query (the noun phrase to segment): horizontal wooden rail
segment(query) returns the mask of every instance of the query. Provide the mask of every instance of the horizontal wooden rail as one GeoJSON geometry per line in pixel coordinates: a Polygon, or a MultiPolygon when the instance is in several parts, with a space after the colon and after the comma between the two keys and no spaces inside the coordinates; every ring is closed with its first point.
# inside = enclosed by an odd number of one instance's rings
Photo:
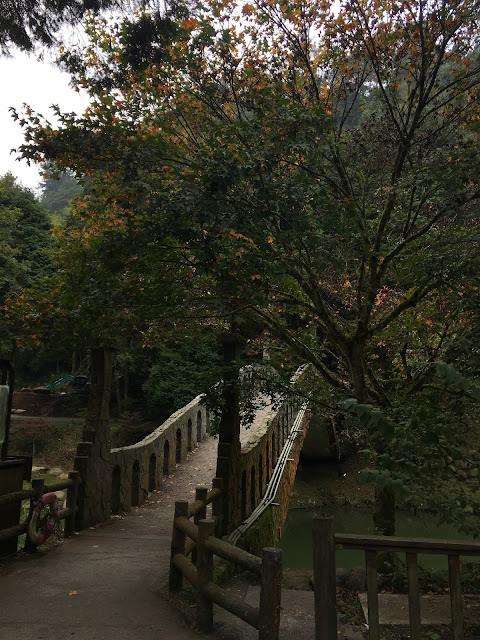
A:
{"type": "Polygon", "coordinates": [[[410,636],[412,640],[421,640],[420,595],[418,573],[418,554],[446,555],[448,559],[449,589],[453,636],[453,640],[464,640],[464,627],[462,605],[462,592],[460,576],[460,556],[480,556],[480,543],[454,540],[417,539],[392,536],[360,535],[354,534],[334,534],[333,517],[319,517],[314,519],[313,533],[316,621],[316,640],[336,640],[337,634],[335,608],[335,549],[361,550],[365,554],[369,632],[369,640],[380,640],[379,608],[377,578],[377,566],[378,554],[388,552],[402,553],[406,555],[410,628],[410,636]]]}
{"type": "Polygon", "coordinates": [[[214,554],[237,565],[239,565],[260,575],[262,571],[262,560],[260,558],[221,540],[210,536],[205,542],[205,547],[214,554]]]}
{"type": "MultiPolygon", "coordinates": [[[[28,489],[9,493],[0,496],[0,505],[12,504],[13,503],[24,500],[37,497],[37,493],[35,489],[28,489]]],[[[55,483],[44,485],[44,493],[57,491],[69,488],[73,486],[73,480],[69,479],[55,483]]]]}
{"type": "Polygon", "coordinates": [[[174,520],[174,526],[191,539],[196,542],[198,538],[198,527],[185,516],[177,516],[174,520]]]}
{"type": "Polygon", "coordinates": [[[35,491],[31,489],[22,490],[5,494],[0,496],[0,505],[4,505],[13,503],[28,499],[35,496],[35,491]]]}
{"type": "MultiPolygon", "coordinates": [[[[45,492],[53,492],[73,487],[74,481],[70,479],[66,479],[68,480],[64,480],[54,483],[46,484],[45,487],[45,492]]],[[[79,481],[81,480],[79,477],[79,481]]]]}
{"type": "Polygon", "coordinates": [[[196,500],[192,503],[189,503],[188,512],[188,518],[192,517],[204,509],[206,505],[207,505],[213,502],[213,500],[221,496],[221,490],[218,488],[214,488],[207,493],[207,497],[206,501],[202,500],[196,500]]]}
{"type": "Polygon", "coordinates": [[[25,522],[2,530],[0,530],[0,541],[6,540],[21,535],[27,531],[28,524],[26,520],[25,522]]]}
{"type": "Polygon", "coordinates": [[[182,554],[177,554],[173,560],[175,565],[195,588],[215,603],[246,622],[258,630],[259,626],[259,614],[258,609],[249,604],[244,600],[232,594],[226,592],[212,582],[202,585],[198,579],[196,566],[182,554]]]}
{"type": "MultiPolygon", "coordinates": [[[[30,514],[33,507],[40,498],[46,493],[67,489],[67,499],[69,506],[58,511],[58,516],[59,520],[66,520],[65,525],[65,536],[72,535],[74,531],[74,513],[78,512],[76,491],[81,480],[77,471],[71,471],[68,479],[45,485],[43,479],[32,479],[32,489],[13,492],[0,496],[0,505],[6,505],[20,502],[24,500],[30,499],[30,514]]],[[[17,537],[27,532],[29,519],[16,525],[6,528],[0,530],[0,541],[17,537]]],[[[26,549],[29,545],[27,538],[26,549]]]]}
{"type": "Polygon", "coordinates": [[[215,535],[222,520],[221,506],[222,480],[218,478],[213,480],[214,489],[208,493],[206,487],[197,487],[195,502],[176,501],[171,546],[169,585],[170,591],[180,591],[184,577],[193,585],[197,592],[197,628],[203,632],[209,632],[213,626],[213,603],[217,604],[257,629],[259,640],[274,640],[278,638],[280,618],[281,580],[281,553],[280,549],[264,548],[260,558],[219,539],[215,535]],[[214,555],[257,573],[261,579],[259,607],[254,607],[241,598],[222,589],[213,582],[213,563],[214,555]],[[212,501],[212,518],[206,519],[206,505],[212,501]],[[192,561],[187,557],[192,551],[192,561]],[[195,522],[189,521],[193,515],[195,522]]]}
{"type": "Polygon", "coordinates": [[[335,545],[337,549],[347,549],[369,551],[388,551],[404,553],[422,553],[426,554],[461,555],[466,555],[475,556],[480,555],[480,543],[451,540],[437,540],[416,538],[416,539],[403,538],[392,536],[379,536],[373,535],[369,536],[353,534],[335,534],[335,545]]]}
{"type": "MultiPolygon", "coordinates": [[[[22,523],[5,529],[0,530],[0,541],[1,541],[24,534],[28,528],[28,519],[22,523]]],[[[66,518],[71,515],[71,511],[68,507],[57,512],[59,520],[62,520],[66,518]]]]}

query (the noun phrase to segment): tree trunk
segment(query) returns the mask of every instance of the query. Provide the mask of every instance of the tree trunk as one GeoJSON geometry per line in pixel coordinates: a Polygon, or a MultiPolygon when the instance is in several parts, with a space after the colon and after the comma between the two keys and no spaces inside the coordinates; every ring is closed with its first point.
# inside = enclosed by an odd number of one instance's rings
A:
{"type": "MultiPolygon", "coordinates": [[[[395,494],[391,488],[380,488],[376,486],[375,498],[374,521],[374,530],[375,534],[380,535],[391,536],[395,535],[395,494]]],[[[395,561],[395,553],[384,552],[378,554],[378,563],[377,568],[380,573],[392,573],[395,561]]]]}
{"type": "Polygon", "coordinates": [[[222,337],[224,365],[225,369],[223,382],[222,405],[219,429],[219,437],[216,476],[223,478],[224,483],[223,502],[223,534],[228,533],[241,519],[241,499],[238,489],[241,485],[240,468],[241,445],[240,440],[240,419],[239,402],[240,398],[239,385],[239,370],[238,365],[240,350],[240,342],[238,336],[233,332],[222,337]]]}
{"type": "Polygon", "coordinates": [[[110,517],[111,481],[110,448],[110,393],[113,365],[115,354],[114,349],[104,348],[99,348],[91,350],[91,385],[85,426],[82,434],[84,442],[92,442],[91,453],[88,461],[86,478],[84,479],[84,486],[83,503],[84,507],[83,520],[85,526],[91,526],[110,517]]]}
{"type": "Polygon", "coordinates": [[[366,384],[364,367],[363,366],[363,344],[355,342],[351,345],[349,356],[349,365],[351,377],[351,381],[354,394],[359,403],[365,403],[368,399],[368,392],[366,384]]]}

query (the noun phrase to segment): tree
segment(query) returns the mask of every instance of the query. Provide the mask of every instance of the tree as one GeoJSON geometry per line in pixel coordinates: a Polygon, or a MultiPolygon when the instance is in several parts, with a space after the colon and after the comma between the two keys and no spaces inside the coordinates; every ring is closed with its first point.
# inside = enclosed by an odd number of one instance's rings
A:
{"type": "Polygon", "coordinates": [[[7,55],[12,45],[26,51],[32,51],[36,44],[51,46],[55,41],[55,36],[64,24],[77,24],[87,11],[97,12],[118,4],[113,0],[84,0],[77,2],[70,0],[25,0],[20,4],[14,0],[1,0],[0,5],[0,50],[7,55]]]}
{"type": "Polygon", "coordinates": [[[73,176],[66,172],[62,174],[56,180],[54,177],[47,175],[42,182],[40,186],[42,193],[40,201],[42,205],[49,213],[53,226],[59,226],[64,222],[71,210],[71,201],[83,191],[73,176]]]}
{"type": "MultiPolygon", "coordinates": [[[[75,82],[89,89],[93,104],[86,117],[63,116],[58,129],[29,117],[22,119],[33,142],[23,147],[25,157],[46,159],[104,176],[98,181],[115,199],[138,203],[165,229],[189,247],[197,273],[204,273],[213,281],[211,301],[225,313],[254,317],[302,361],[311,362],[338,400],[349,396],[391,410],[422,390],[433,374],[433,365],[466,329],[465,315],[444,312],[449,299],[478,276],[477,202],[480,194],[478,182],[478,92],[480,76],[476,37],[477,5],[469,0],[407,2],[348,0],[337,9],[330,4],[261,2],[209,4],[186,17],[175,31],[162,34],[163,55],[150,60],[129,55],[125,23],[112,32],[104,22],[90,22],[91,43],[84,50],[63,56],[75,82]]],[[[367,434],[380,454],[391,436],[381,431],[367,434]]],[[[379,501],[393,507],[392,483],[379,486],[379,501]]]]}
{"type": "Polygon", "coordinates": [[[2,310],[1,320],[3,331],[0,347],[4,353],[11,353],[14,336],[6,308],[7,298],[19,303],[29,287],[38,287],[54,270],[47,250],[51,247],[50,228],[46,212],[31,191],[17,184],[15,179],[10,173],[0,177],[0,219],[2,227],[0,275],[0,303],[2,310]]]}

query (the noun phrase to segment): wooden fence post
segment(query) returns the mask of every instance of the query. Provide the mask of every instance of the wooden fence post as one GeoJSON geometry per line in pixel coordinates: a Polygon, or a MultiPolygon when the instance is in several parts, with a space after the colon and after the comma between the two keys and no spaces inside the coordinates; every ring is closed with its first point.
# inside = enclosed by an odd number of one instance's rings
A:
{"type": "Polygon", "coordinates": [[[337,636],[336,588],[335,555],[334,524],[333,517],[315,517],[313,523],[313,545],[314,579],[315,623],[315,640],[336,640],[337,636]]]}
{"type": "Polygon", "coordinates": [[[224,487],[223,478],[215,477],[212,481],[212,489],[220,489],[220,495],[212,500],[212,516],[215,520],[216,524],[215,529],[215,535],[220,538],[222,534],[222,520],[223,516],[222,509],[223,500],[222,496],[224,487]]]}
{"type": "Polygon", "coordinates": [[[264,548],[262,552],[262,563],[259,618],[259,640],[277,640],[279,636],[280,618],[281,591],[282,571],[282,550],[275,548],[264,548]]]}
{"type": "Polygon", "coordinates": [[[464,640],[463,608],[462,603],[462,594],[460,576],[460,561],[458,555],[448,555],[449,583],[451,606],[452,624],[453,636],[454,640],[464,640]]]}
{"type": "Polygon", "coordinates": [[[181,571],[174,565],[173,560],[176,554],[185,554],[185,547],[186,535],[176,527],[175,520],[178,517],[183,516],[188,517],[188,501],[176,501],[172,534],[170,567],[169,582],[169,589],[173,591],[179,591],[182,587],[183,577],[181,571]]]}
{"type": "MultiPolygon", "coordinates": [[[[200,521],[207,517],[207,497],[208,491],[207,487],[197,487],[195,495],[195,501],[203,501],[204,505],[201,510],[197,512],[194,516],[194,522],[197,526],[200,521]]],[[[192,562],[196,564],[197,558],[197,548],[195,547],[192,551],[192,562]]]]}
{"type": "Polygon", "coordinates": [[[215,529],[215,521],[212,519],[204,519],[199,521],[198,526],[197,559],[197,574],[199,585],[199,590],[197,594],[197,626],[200,631],[205,632],[211,631],[213,627],[213,602],[202,594],[202,588],[213,580],[213,553],[208,550],[205,546],[205,542],[207,538],[214,535],[215,529]]]}
{"type": "Polygon", "coordinates": [[[69,471],[68,478],[73,481],[73,485],[67,489],[67,495],[66,506],[70,509],[71,513],[65,520],[64,536],[69,537],[73,535],[75,531],[75,525],[78,489],[80,479],[80,475],[79,471],[69,471]]]}
{"type": "MultiPolygon", "coordinates": [[[[33,478],[31,482],[32,490],[36,493],[31,497],[30,501],[29,518],[33,512],[33,509],[36,503],[38,502],[45,492],[44,487],[45,483],[43,478],[33,478]]],[[[37,546],[31,541],[27,532],[24,549],[29,552],[33,552],[37,550],[37,546]]]]}

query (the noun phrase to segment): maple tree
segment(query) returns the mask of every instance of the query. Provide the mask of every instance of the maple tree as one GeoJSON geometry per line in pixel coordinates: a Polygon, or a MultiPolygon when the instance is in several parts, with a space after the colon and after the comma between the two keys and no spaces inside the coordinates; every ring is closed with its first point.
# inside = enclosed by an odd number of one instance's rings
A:
{"type": "MultiPolygon", "coordinates": [[[[21,119],[31,140],[22,147],[25,157],[53,162],[92,179],[101,201],[128,208],[139,222],[148,222],[187,250],[191,264],[213,284],[203,302],[225,314],[256,319],[302,361],[311,363],[338,398],[353,396],[361,403],[371,402],[390,411],[423,388],[433,373],[433,363],[445,355],[469,323],[450,300],[476,281],[478,270],[477,202],[480,195],[478,140],[480,72],[476,34],[477,6],[472,0],[406,2],[393,0],[327,2],[262,0],[241,3],[212,1],[162,16],[140,13],[136,23],[90,20],[87,26],[90,41],[84,50],[64,52],[62,59],[76,84],[90,92],[91,104],[84,115],[60,114],[60,126],[50,124],[29,111],[21,119]]],[[[379,432],[376,446],[385,448],[389,435],[379,432]]]]}

